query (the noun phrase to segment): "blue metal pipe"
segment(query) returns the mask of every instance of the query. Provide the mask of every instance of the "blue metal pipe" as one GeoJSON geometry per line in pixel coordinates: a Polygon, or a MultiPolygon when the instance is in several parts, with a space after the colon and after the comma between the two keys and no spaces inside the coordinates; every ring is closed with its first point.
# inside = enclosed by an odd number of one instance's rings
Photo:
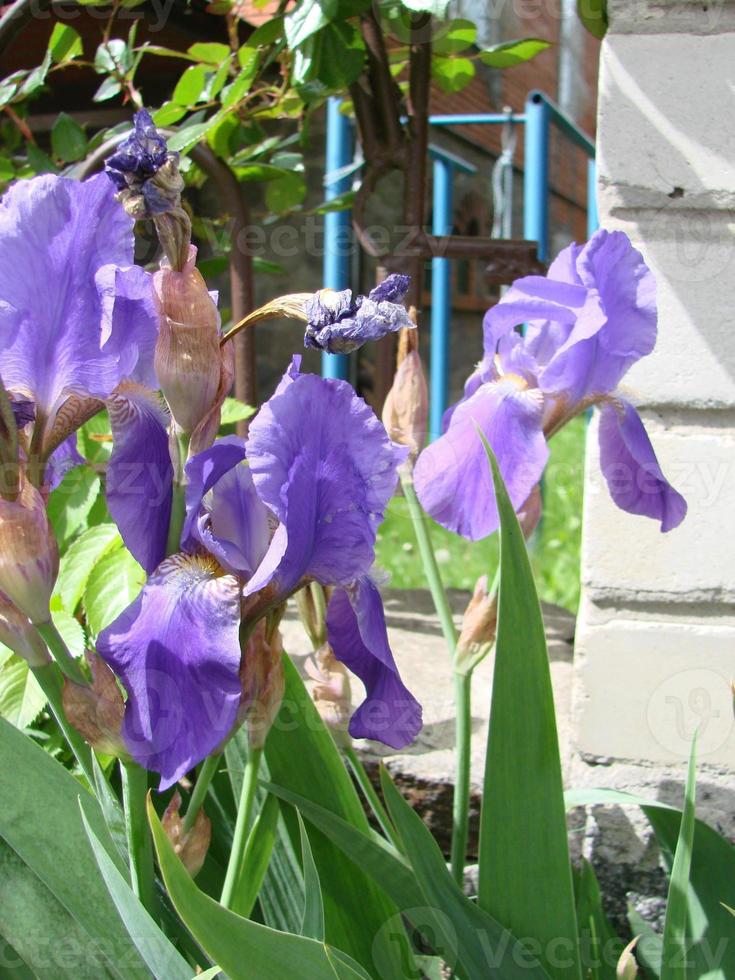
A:
{"type": "MultiPolygon", "coordinates": [[[[451,273],[449,259],[433,258],[432,263],[431,333],[429,433],[431,440],[441,435],[442,417],[448,402],[450,357],[449,344],[449,332],[451,312],[451,273]]],[[[451,235],[453,227],[453,185],[454,165],[448,158],[436,155],[434,159],[433,172],[433,210],[432,231],[434,235],[441,236],[451,235]]]]}
{"type": "MultiPolygon", "coordinates": [[[[326,201],[332,200],[350,190],[351,176],[336,178],[336,174],[352,162],[352,137],[350,123],[347,117],[340,112],[340,98],[330,97],[327,104],[326,171],[324,180],[326,201]]],[[[324,234],[323,281],[325,287],[337,290],[348,288],[350,284],[351,213],[348,209],[326,213],[324,217],[324,234]]],[[[323,352],[321,365],[323,377],[345,379],[348,375],[348,359],[346,355],[334,355],[323,352]]]]}
{"type": "Polygon", "coordinates": [[[592,236],[599,227],[599,216],[597,202],[597,185],[596,162],[594,158],[588,160],[587,169],[587,230],[588,238],[592,236]]]}
{"type": "Polygon", "coordinates": [[[549,126],[550,113],[548,103],[533,93],[526,102],[524,180],[524,239],[538,242],[538,255],[540,260],[544,262],[548,259],[548,170],[549,126]]]}
{"type": "Polygon", "coordinates": [[[480,124],[500,124],[508,122],[522,123],[525,122],[525,115],[515,113],[509,114],[480,114],[434,115],[429,117],[430,124],[440,126],[446,126],[480,124]]]}
{"type": "Polygon", "coordinates": [[[526,111],[531,103],[537,104],[542,103],[547,107],[550,120],[570,141],[581,148],[590,156],[595,157],[595,143],[561,108],[542,91],[534,90],[527,96],[526,111]]]}

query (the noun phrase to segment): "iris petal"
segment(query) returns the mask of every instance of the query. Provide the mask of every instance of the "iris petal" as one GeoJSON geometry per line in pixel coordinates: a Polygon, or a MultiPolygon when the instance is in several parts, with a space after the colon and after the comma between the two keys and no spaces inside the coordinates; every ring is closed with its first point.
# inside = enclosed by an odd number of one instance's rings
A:
{"type": "Polygon", "coordinates": [[[660,467],[654,450],[639,414],[631,404],[619,398],[602,406],[599,427],[600,465],[614,503],[628,513],[650,517],[660,521],[662,533],[672,530],[683,521],[687,511],[686,501],[667,481],[660,467]]]}
{"type": "Polygon", "coordinates": [[[244,442],[238,436],[229,436],[221,439],[187,462],[186,518],[182,535],[182,547],[188,551],[198,544],[204,547],[228,570],[243,577],[252,576],[268,549],[269,541],[268,512],[257,495],[249,468],[244,464],[245,456],[244,442]]]}
{"type": "Polygon", "coordinates": [[[215,561],[197,556],[176,555],[164,561],[150,577],[137,600],[97,637],[97,650],[119,677],[128,693],[122,736],[129,751],[137,763],[161,774],[160,790],[168,788],[223,742],[234,726],[241,697],[239,628],[240,620],[239,587],[234,577],[220,574],[215,561]]]}
{"type": "Polygon", "coordinates": [[[402,682],[389,645],[381,596],[375,584],[368,577],[361,577],[349,589],[336,589],[330,600],[327,616],[328,639],[336,658],[361,679],[366,689],[366,698],[353,715],[349,725],[349,732],[353,737],[374,739],[399,750],[414,740],[422,725],[422,708],[402,682]]]}
{"type": "Polygon", "coordinates": [[[107,402],[113,438],[113,449],[107,469],[106,494],[108,508],[129,550],[147,572],[153,571],[165,555],[172,502],[173,469],[169,452],[167,429],[168,419],[156,395],[141,386],[127,382],[107,402]]]}
{"type": "Polygon", "coordinates": [[[133,265],[133,222],[114,199],[114,188],[102,173],[83,182],[49,175],[15,183],[4,197],[0,209],[0,348],[3,352],[3,381],[8,389],[34,399],[38,416],[52,418],[64,396],[72,391],[107,398],[121,379],[133,370],[132,354],[151,347],[158,326],[150,304],[139,296],[147,274],[141,270],[117,274],[114,267],[133,265]],[[111,292],[115,280],[123,293],[119,306],[111,292]]]}
{"type": "Polygon", "coordinates": [[[374,413],[346,382],[327,380],[309,374],[295,377],[264,405],[251,425],[246,453],[259,497],[285,527],[277,547],[286,545],[277,579],[285,592],[291,589],[307,574],[326,584],[348,584],[372,566],[376,531],[397,482],[397,467],[405,458],[409,449],[392,444],[374,413]]]}
{"type": "Polygon", "coordinates": [[[457,407],[446,433],[425,449],[418,459],[414,474],[416,490],[424,509],[441,525],[471,540],[478,540],[494,532],[498,526],[498,515],[489,463],[477,429],[481,430],[494,451],[512,503],[517,508],[523,504],[540,478],[548,457],[548,450],[542,430],[543,398],[538,390],[522,388],[512,379],[502,379],[498,382],[484,384],[472,396],[457,407]]]}

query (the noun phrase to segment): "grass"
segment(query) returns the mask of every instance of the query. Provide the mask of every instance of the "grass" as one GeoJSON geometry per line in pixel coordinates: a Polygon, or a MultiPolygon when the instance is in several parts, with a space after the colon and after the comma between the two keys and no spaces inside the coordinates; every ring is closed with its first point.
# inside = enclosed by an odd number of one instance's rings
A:
{"type": "MultiPolygon", "coordinates": [[[[566,427],[550,442],[551,455],[544,476],[542,521],[530,544],[534,572],[539,593],[543,600],[561,605],[576,613],[579,600],[579,572],[583,484],[584,448],[586,420],[578,417],[566,427]]],[[[390,585],[397,588],[422,588],[426,584],[410,520],[402,497],[394,497],[390,504],[377,540],[377,563],[390,574],[390,585]]],[[[497,534],[479,542],[469,542],[431,522],[431,536],[445,586],[471,590],[479,576],[487,573],[491,580],[498,562],[497,534]]]]}

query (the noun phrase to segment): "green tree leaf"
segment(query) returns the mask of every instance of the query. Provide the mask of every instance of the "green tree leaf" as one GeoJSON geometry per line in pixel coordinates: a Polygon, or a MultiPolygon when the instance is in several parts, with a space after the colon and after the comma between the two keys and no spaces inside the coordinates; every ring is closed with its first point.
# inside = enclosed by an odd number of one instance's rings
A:
{"type": "Polygon", "coordinates": [[[92,635],[97,636],[101,630],[107,626],[126,608],[135,600],[145,581],[145,572],[126,549],[121,548],[102,558],[94,567],[89,577],[84,591],[83,606],[89,628],[92,635]]]}
{"type": "Polygon", "coordinates": [[[100,74],[113,73],[117,72],[124,75],[132,66],[132,53],[124,39],[115,38],[99,45],[95,54],[95,70],[100,74]]]}
{"type": "Polygon", "coordinates": [[[578,937],[554,705],[544,627],[524,538],[491,449],[478,429],[477,437],[482,439],[492,471],[500,523],[500,555],[497,635],[480,828],[478,904],[517,936],[532,937],[540,943],[540,961],[551,977],[561,980],[581,980],[578,937]]]}
{"type": "Polygon", "coordinates": [[[72,656],[78,658],[83,656],[86,644],[84,629],[77,619],[64,609],[55,609],[52,602],[52,620],[72,656]]]}
{"type": "Polygon", "coordinates": [[[298,47],[314,34],[336,18],[339,7],[338,0],[301,0],[296,5],[284,18],[284,27],[287,43],[292,50],[298,47]]]}
{"type": "Polygon", "coordinates": [[[600,40],[604,38],[608,28],[607,0],[577,0],[577,12],[580,20],[588,32],[600,40]]]}
{"type": "Polygon", "coordinates": [[[306,195],[306,186],[304,177],[297,173],[289,173],[268,184],[266,188],[266,203],[269,209],[276,213],[284,213],[293,209],[302,203],[306,195]]]}
{"type": "Polygon", "coordinates": [[[462,51],[474,44],[477,37],[477,28],[473,22],[465,19],[455,19],[444,26],[433,40],[432,51],[436,54],[450,54],[462,51]]]}
{"type": "Polygon", "coordinates": [[[122,90],[122,83],[112,76],[107,76],[102,82],[92,97],[92,101],[97,103],[106,101],[118,95],[122,90]]]}
{"type": "Polygon", "coordinates": [[[160,108],[153,113],[153,119],[157,126],[163,127],[167,127],[180,121],[186,114],[186,108],[172,101],[166,101],[160,108]]]}
{"type": "Polygon", "coordinates": [[[244,420],[251,417],[255,413],[255,409],[240,400],[233,397],[227,397],[224,401],[221,412],[221,425],[233,424],[240,420],[244,420]]]}
{"type": "Polygon", "coordinates": [[[202,65],[193,65],[186,69],[175,86],[172,98],[173,103],[183,106],[192,106],[197,102],[202,94],[207,83],[207,69],[202,65]]]}
{"type": "Polygon", "coordinates": [[[68,472],[61,483],[50,495],[47,511],[59,543],[63,547],[74,535],[86,528],[86,520],[96,501],[101,489],[101,481],[91,468],[86,466],[78,466],[68,472]]]}
{"type": "Polygon", "coordinates": [[[0,663],[0,716],[19,729],[24,729],[34,721],[46,705],[46,698],[28,666],[27,662],[9,651],[3,651],[10,655],[0,663]]]}
{"type": "Polygon", "coordinates": [[[75,539],[61,558],[55,593],[59,595],[63,607],[68,613],[73,614],[82,597],[90,575],[94,567],[101,558],[110,551],[122,546],[122,541],[116,526],[110,523],[104,523],[88,529],[75,539]]]}
{"type": "Polygon", "coordinates": [[[480,53],[479,58],[485,65],[499,69],[511,67],[528,61],[551,46],[551,42],[536,38],[526,38],[500,43],[485,49],[480,53]]]}
{"type": "Polygon", "coordinates": [[[210,65],[220,66],[224,62],[228,61],[232,52],[229,46],[223,43],[211,42],[196,42],[188,48],[188,54],[193,58],[200,62],[210,65]]]}
{"type": "Polygon", "coordinates": [[[54,157],[66,163],[78,161],[85,155],[87,146],[87,138],[81,126],[67,114],[62,112],[57,119],[51,131],[51,146],[54,157]]]}
{"type": "Polygon", "coordinates": [[[467,86],[475,74],[475,67],[474,62],[467,58],[461,57],[446,57],[441,56],[432,58],[432,77],[443,91],[450,93],[458,92],[467,86]]]}
{"type": "Polygon", "coordinates": [[[57,63],[63,63],[83,54],[82,40],[78,32],[71,27],[58,21],[54,27],[49,42],[48,47],[52,60],[57,63]]]}
{"type": "Polygon", "coordinates": [[[433,16],[441,19],[445,18],[449,7],[449,0],[401,0],[404,7],[413,12],[420,13],[427,13],[433,16]]]}

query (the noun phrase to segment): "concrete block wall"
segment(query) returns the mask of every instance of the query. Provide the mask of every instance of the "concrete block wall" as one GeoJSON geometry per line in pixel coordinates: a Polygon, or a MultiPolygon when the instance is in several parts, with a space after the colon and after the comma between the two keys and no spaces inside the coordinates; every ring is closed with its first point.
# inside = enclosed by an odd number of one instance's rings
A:
{"type": "MultiPolygon", "coordinates": [[[[586,481],[582,571],[583,592],[575,651],[575,754],[570,783],[616,787],[681,804],[686,763],[693,732],[699,727],[699,813],[735,839],[735,729],[730,682],[735,673],[735,63],[735,4],[610,0],[610,30],[602,45],[598,121],[598,200],[602,225],[627,232],[653,269],[658,282],[659,340],[654,354],[640,362],[626,379],[627,394],[640,408],[664,471],[689,501],[689,513],[682,527],[663,536],[652,521],[619,512],[609,500],[597,463],[596,425],[590,426],[586,481]]],[[[585,835],[592,852],[639,867],[655,859],[637,819],[610,820],[602,833],[591,814],[585,835]]]]}

